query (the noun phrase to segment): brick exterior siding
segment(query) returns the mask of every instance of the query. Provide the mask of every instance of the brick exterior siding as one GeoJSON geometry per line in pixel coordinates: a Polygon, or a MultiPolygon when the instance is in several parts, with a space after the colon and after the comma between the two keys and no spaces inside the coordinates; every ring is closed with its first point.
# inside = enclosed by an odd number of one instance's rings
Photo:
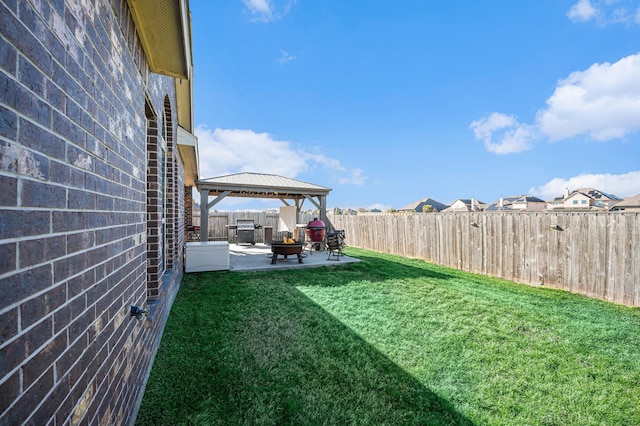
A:
{"type": "Polygon", "coordinates": [[[191,197],[190,188],[184,188],[184,169],[175,142],[177,119],[174,78],[150,73],[126,0],[0,0],[0,425],[132,424],[167,316],[181,280],[186,196],[191,197]],[[166,144],[166,198],[165,207],[159,154],[162,136],[166,144]],[[131,305],[151,308],[151,316],[139,321],[129,315],[131,305]]]}

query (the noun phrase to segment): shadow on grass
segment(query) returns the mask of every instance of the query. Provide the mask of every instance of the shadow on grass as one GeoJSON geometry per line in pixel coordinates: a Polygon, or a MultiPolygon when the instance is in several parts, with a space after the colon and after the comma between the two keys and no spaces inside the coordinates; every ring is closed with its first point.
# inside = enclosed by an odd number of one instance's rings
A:
{"type": "MultiPolygon", "coordinates": [[[[388,280],[384,258],[366,257],[367,267],[352,264],[331,268],[313,270],[292,270],[264,273],[204,273],[187,275],[172,309],[150,377],[136,424],[140,425],[213,424],[310,424],[330,424],[395,425],[404,424],[453,425],[472,425],[471,421],[456,411],[452,405],[431,391],[297,289],[299,284],[344,285],[353,280],[388,280]],[[324,281],[331,273],[333,279],[324,281]]],[[[399,267],[396,262],[392,270],[403,279],[435,273],[409,264],[399,267]]],[[[447,279],[446,274],[437,274],[434,278],[447,279]]]]}

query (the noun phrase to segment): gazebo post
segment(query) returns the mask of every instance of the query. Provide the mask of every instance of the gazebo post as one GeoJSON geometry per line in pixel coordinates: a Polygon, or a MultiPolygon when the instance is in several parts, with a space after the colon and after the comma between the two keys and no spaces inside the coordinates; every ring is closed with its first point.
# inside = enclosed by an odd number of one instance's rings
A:
{"type": "Polygon", "coordinates": [[[300,223],[300,217],[302,206],[304,203],[305,198],[295,198],[296,212],[296,224],[300,223]]]}
{"type": "Polygon", "coordinates": [[[208,216],[209,210],[208,203],[209,189],[201,189],[200,194],[200,211],[201,215],[200,226],[200,241],[208,242],[208,216]]]}
{"type": "Polygon", "coordinates": [[[333,226],[329,221],[327,215],[326,208],[327,210],[326,196],[319,196],[320,208],[320,213],[321,219],[327,226],[329,232],[333,232],[333,226]]]}

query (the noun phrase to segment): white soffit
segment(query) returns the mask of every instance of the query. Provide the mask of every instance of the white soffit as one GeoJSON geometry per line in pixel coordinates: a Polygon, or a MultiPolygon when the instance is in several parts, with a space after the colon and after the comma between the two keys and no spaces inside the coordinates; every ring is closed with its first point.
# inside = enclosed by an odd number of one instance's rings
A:
{"type": "Polygon", "coordinates": [[[193,187],[198,179],[199,158],[198,149],[198,140],[196,136],[188,132],[180,126],[177,126],[178,131],[177,144],[179,152],[185,167],[185,185],[188,186],[193,187]]]}

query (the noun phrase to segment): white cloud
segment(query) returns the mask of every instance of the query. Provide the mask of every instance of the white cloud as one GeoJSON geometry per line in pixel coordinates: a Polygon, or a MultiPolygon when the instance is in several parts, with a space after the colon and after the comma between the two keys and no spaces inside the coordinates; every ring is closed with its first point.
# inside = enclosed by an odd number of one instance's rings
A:
{"type": "Polygon", "coordinates": [[[247,8],[254,13],[265,14],[271,14],[271,6],[268,0],[242,0],[247,8]]]}
{"type": "Polygon", "coordinates": [[[349,175],[338,179],[339,184],[351,184],[355,185],[360,186],[364,185],[366,178],[363,173],[362,169],[352,169],[349,175]]]}
{"type": "Polygon", "coordinates": [[[567,13],[567,17],[574,22],[581,22],[586,21],[592,18],[597,14],[597,10],[591,5],[590,0],[580,0],[570,8],[570,9],[567,13]]]}
{"type": "Polygon", "coordinates": [[[293,60],[296,59],[296,56],[291,55],[287,52],[283,50],[281,52],[281,57],[276,61],[280,64],[284,64],[293,60]]]}
{"type": "Polygon", "coordinates": [[[516,153],[530,149],[534,136],[534,129],[529,125],[518,122],[515,117],[499,113],[494,112],[483,118],[476,120],[471,123],[470,127],[474,132],[476,139],[483,141],[486,149],[491,152],[498,154],[516,153]],[[494,142],[494,137],[499,140],[494,142]]]}
{"type": "Polygon", "coordinates": [[[367,207],[368,210],[372,210],[376,209],[381,211],[384,212],[386,212],[392,207],[389,205],[379,203],[375,203],[367,207]]]}
{"type": "Polygon", "coordinates": [[[290,142],[274,140],[271,135],[264,133],[256,133],[251,130],[229,129],[218,129],[212,130],[205,126],[198,126],[194,132],[198,138],[198,145],[201,171],[200,175],[205,178],[222,175],[243,172],[256,172],[291,176],[295,176],[303,171],[306,166],[304,161],[292,147],[290,142]]]}
{"type": "Polygon", "coordinates": [[[622,138],[640,130],[640,52],[621,59],[614,63],[594,64],[586,70],[571,73],[568,78],[559,81],[553,94],[546,101],[547,106],[537,112],[535,123],[531,125],[518,122],[514,116],[494,112],[483,118],[473,121],[470,126],[476,138],[483,141],[487,150],[499,154],[513,153],[530,149],[535,139],[543,137],[553,141],[568,139],[584,135],[595,141],[605,141],[622,138]]]}
{"type": "Polygon", "coordinates": [[[548,108],[538,111],[537,120],[540,131],[552,140],[566,139],[586,133],[594,140],[603,141],[621,137],[640,129],[640,53],[622,59],[614,63],[595,64],[585,71],[574,72],[566,79],[559,82],[552,96],[546,102],[548,108]]]}
{"type": "Polygon", "coordinates": [[[550,200],[563,194],[566,187],[571,191],[581,188],[594,188],[604,192],[616,195],[623,198],[640,194],[640,171],[633,171],[628,173],[616,175],[610,174],[583,174],[568,178],[555,178],[540,186],[530,188],[529,193],[545,200],[550,200]]]}
{"type": "Polygon", "coordinates": [[[344,167],[340,161],[323,155],[296,148],[292,142],[276,140],[269,133],[257,133],[252,130],[232,129],[218,129],[212,130],[206,126],[200,125],[195,128],[195,134],[198,138],[198,143],[200,166],[200,177],[206,178],[244,172],[274,174],[294,178],[300,174],[313,168],[320,167],[337,182],[344,184],[353,184],[360,185],[364,183],[364,177],[359,169],[349,170],[344,167]]]}
{"type": "Polygon", "coordinates": [[[640,9],[638,0],[580,0],[569,9],[566,15],[572,22],[585,22],[593,20],[597,25],[602,26],[613,24],[640,24],[640,9]]]}
{"type": "Polygon", "coordinates": [[[297,0],[242,0],[245,6],[252,15],[254,21],[263,22],[272,22],[280,19],[289,13],[291,9],[297,2],[297,0]]]}

